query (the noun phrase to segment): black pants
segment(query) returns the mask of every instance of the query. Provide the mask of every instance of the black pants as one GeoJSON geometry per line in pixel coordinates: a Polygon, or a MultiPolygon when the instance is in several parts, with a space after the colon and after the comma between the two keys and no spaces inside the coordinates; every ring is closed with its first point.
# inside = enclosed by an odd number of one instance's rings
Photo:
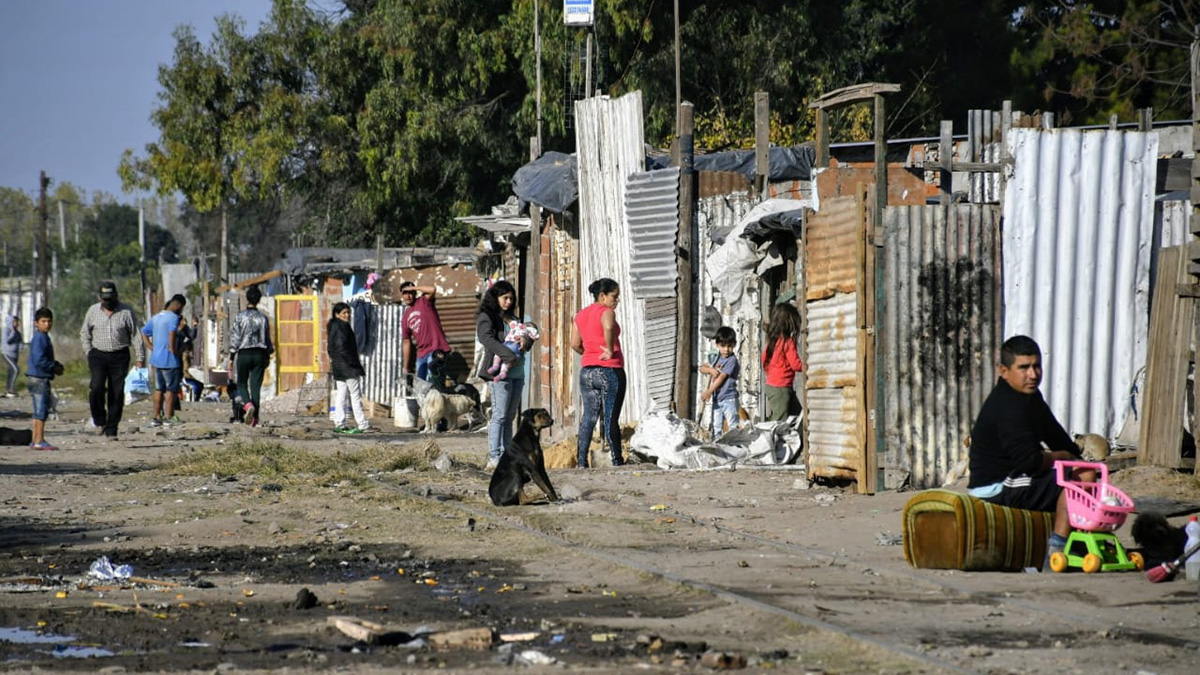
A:
{"type": "Polygon", "coordinates": [[[123,414],[124,398],[124,380],[129,370],[130,356],[128,349],[109,353],[92,348],[87,357],[90,373],[89,400],[92,418],[95,425],[103,428],[104,435],[115,437],[123,414]]]}

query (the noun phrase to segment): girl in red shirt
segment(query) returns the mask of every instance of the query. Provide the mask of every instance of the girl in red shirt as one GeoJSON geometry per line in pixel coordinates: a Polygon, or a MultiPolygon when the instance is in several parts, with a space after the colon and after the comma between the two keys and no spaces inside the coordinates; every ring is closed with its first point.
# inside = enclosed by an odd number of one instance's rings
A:
{"type": "Polygon", "coordinates": [[[767,344],[762,357],[766,380],[766,410],[765,419],[771,421],[784,421],[787,417],[801,413],[801,406],[793,388],[795,374],[804,369],[797,350],[797,340],[801,327],[800,316],[795,306],[790,303],[783,303],[773,308],[767,332],[767,344]]]}

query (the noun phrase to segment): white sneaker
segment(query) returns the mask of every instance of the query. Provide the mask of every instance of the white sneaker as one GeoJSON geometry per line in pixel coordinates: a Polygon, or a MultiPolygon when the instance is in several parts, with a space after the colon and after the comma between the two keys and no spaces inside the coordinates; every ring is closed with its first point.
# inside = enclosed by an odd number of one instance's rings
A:
{"type": "Polygon", "coordinates": [[[485,471],[491,471],[495,470],[498,464],[498,460],[491,458],[489,458],[484,468],[485,471]]]}

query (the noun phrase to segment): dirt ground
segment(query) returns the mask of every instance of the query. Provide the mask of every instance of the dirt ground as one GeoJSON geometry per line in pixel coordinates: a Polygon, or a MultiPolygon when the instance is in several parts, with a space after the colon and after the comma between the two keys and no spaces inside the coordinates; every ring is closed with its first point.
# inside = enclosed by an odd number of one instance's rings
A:
{"type": "MultiPolygon", "coordinates": [[[[1200,660],[1200,606],[1195,582],[1149,583],[1141,573],[970,573],[909,568],[898,545],[903,505],[913,493],[891,492],[866,497],[840,488],[808,485],[800,471],[769,469],[668,473],[648,465],[550,472],[562,501],[501,509],[488,503],[482,433],[394,434],[389,420],[375,420],[382,432],[336,437],[321,418],[268,418],[260,429],[228,425],[225,404],[190,404],[176,429],[149,429],[146,402],[128,408],[119,441],[106,441],[84,427],[85,403],[67,399],[46,433],[58,452],[0,448],[0,669],[11,672],[267,672],[552,671],[693,673],[727,667],[795,673],[1152,673],[1158,675],[1194,673],[1200,660]],[[487,649],[429,644],[446,631],[479,628],[495,631],[487,649]],[[376,645],[356,640],[328,624],[339,615],[386,626],[376,645]],[[102,556],[133,569],[130,581],[89,578],[89,567],[102,556]]],[[[1200,504],[1199,484],[1191,475],[1134,468],[1115,472],[1111,480],[1132,495],[1200,504]]],[[[0,400],[0,409],[26,410],[27,400],[0,400]]],[[[1,425],[27,429],[28,419],[3,419],[1,425]]],[[[1118,533],[1129,547],[1128,524],[1118,533]]]]}

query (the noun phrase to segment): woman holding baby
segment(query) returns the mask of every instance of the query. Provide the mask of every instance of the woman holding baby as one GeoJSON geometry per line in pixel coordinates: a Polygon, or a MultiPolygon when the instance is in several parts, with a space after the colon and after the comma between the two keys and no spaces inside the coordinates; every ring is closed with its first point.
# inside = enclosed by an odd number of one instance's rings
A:
{"type": "Polygon", "coordinates": [[[478,377],[490,383],[492,410],[488,430],[488,454],[487,470],[493,469],[512,441],[514,421],[519,411],[525,380],[525,354],[537,337],[537,328],[531,324],[523,324],[516,318],[516,296],[514,287],[508,281],[500,280],[493,283],[482,296],[477,317],[477,338],[485,351],[478,377]]]}

